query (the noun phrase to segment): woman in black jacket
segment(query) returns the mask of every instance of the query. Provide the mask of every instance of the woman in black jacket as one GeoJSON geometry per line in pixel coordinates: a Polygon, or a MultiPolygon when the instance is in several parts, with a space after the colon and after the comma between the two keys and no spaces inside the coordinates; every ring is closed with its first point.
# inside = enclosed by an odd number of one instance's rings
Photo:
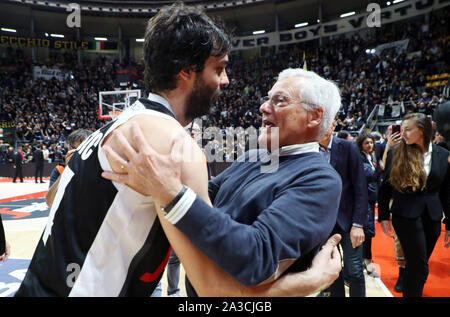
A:
{"type": "Polygon", "coordinates": [[[432,144],[431,139],[433,130],[431,121],[425,114],[414,113],[404,116],[402,124],[402,140],[388,155],[386,162],[385,176],[381,185],[378,198],[379,206],[379,220],[384,233],[392,237],[389,219],[392,213],[392,223],[402,246],[406,259],[405,278],[403,286],[403,297],[421,297],[424,285],[428,276],[428,261],[436,244],[441,231],[441,223],[444,211],[445,217],[444,222],[446,226],[445,241],[445,247],[449,247],[450,229],[450,165],[448,159],[450,152],[443,148],[432,144]],[[392,198],[392,206],[388,207],[392,198]]]}
{"type": "Polygon", "coordinates": [[[368,188],[368,217],[367,224],[364,228],[365,238],[363,245],[363,257],[365,262],[365,266],[368,274],[375,277],[379,277],[373,270],[372,252],[371,251],[372,239],[375,235],[375,205],[377,201],[377,195],[381,173],[381,169],[376,159],[375,150],[375,140],[371,135],[363,134],[357,138],[356,143],[360,151],[368,188]]]}

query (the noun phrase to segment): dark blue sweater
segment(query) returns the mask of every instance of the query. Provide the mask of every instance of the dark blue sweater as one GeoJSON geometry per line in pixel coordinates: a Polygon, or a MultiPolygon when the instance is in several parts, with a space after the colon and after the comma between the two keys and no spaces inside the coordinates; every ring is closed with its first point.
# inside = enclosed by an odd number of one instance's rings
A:
{"type": "Polygon", "coordinates": [[[342,185],[339,175],[318,153],[313,152],[279,157],[279,169],[274,173],[261,173],[261,166],[265,164],[259,160],[255,163],[256,150],[245,153],[245,162],[235,162],[221,174],[209,183],[209,193],[214,209],[198,197],[184,216],[176,223],[176,227],[186,234],[193,244],[221,267],[225,271],[245,285],[257,285],[263,282],[269,282],[281,275],[288,267],[304,258],[311,259],[329,236],[336,222],[342,185]]]}

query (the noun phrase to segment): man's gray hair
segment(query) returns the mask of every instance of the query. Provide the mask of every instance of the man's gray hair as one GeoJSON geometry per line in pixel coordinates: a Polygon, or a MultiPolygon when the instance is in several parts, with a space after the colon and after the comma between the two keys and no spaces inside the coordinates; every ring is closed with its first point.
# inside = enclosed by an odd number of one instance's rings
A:
{"type": "Polygon", "coordinates": [[[301,82],[301,87],[299,90],[299,98],[302,102],[304,109],[310,111],[320,106],[324,111],[324,115],[319,127],[319,132],[318,139],[321,139],[329,129],[341,105],[341,95],[338,86],[332,81],[322,78],[314,72],[298,68],[297,69],[289,68],[282,71],[278,76],[278,80],[295,77],[299,77],[305,80],[301,82]]]}
{"type": "Polygon", "coordinates": [[[74,131],[67,137],[67,142],[70,147],[74,149],[77,147],[77,142],[79,146],[92,132],[91,130],[83,129],[79,129],[74,131]]]}

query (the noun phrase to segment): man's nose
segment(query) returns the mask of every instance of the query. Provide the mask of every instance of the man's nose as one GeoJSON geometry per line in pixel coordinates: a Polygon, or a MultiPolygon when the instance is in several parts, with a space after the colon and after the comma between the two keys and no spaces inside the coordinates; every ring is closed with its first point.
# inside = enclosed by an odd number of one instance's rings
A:
{"type": "Polygon", "coordinates": [[[224,70],[221,76],[220,81],[220,86],[223,87],[227,87],[229,84],[229,79],[225,70],[224,70]]]}
{"type": "Polygon", "coordinates": [[[269,113],[271,108],[269,100],[266,101],[261,104],[261,105],[259,109],[261,113],[269,113]]]}

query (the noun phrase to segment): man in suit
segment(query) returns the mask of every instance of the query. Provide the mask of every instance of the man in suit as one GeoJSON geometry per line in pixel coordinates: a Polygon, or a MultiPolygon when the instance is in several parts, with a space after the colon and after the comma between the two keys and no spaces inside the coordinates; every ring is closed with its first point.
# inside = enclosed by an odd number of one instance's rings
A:
{"type": "Polygon", "coordinates": [[[342,178],[342,191],[337,221],[334,232],[342,235],[341,245],[343,250],[344,267],[339,277],[330,287],[329,289],[321,293],[320,296],[345,297],[344,278],[349,284],[350,297],[366,297],[362,250],[362,245],[365,239],[363,227],[367,223],[368,211],[368,199],[366,179],[359,151],[355,143],[350,141],[334,137],[333,134],[336,123],[335,121],[329,131],[320,142],[320,149],[323,156],[334,168],[342,178]]]}
{"type": "Polygon", "coordinates": [[[44,166],[44,155],[42,149],[42,145],[38,145],[36,150],[34,151],[33,155],[33,159],[35,163],[35,182],[38,183],[38,174],[40,178],[40,183],[44,183],[43,179],[42,178],[44,166]]]}
{"type": "Polygon", "coordinates": [[[5,145],[3,139],[0,139],[0,164],[6,163],[6,157],[7,149],[7,145],[5,145]]]}
{"type": "Polygon", "coordinates": [[[387,141],[386,140],[382,140],[382,137],[380,133],[381,132],[375,131],[371,133],[371,136],[373,136],[375,140],[375,149],[376,161],[377,163],[381,161],[383,156],[387,141]]]}
{"type": "Polygon", "coordinates": [[[20,178],[20,182],[24,182],[23,181],[22,164],[24,156],[23,155],[22,147],[20,145],[17,149],[17,151],[14,155],[14,165],[15,173],[13,179],[13,183],[15,183],[18,176],[20,178]]]}
{"type": "Polygon", "coordinates": [[[6,153],[6,161],[7,163],[12,164],[14,163],[14,149],[11,145],[9,148],[8,146],[8,149],[6,153]]]}

